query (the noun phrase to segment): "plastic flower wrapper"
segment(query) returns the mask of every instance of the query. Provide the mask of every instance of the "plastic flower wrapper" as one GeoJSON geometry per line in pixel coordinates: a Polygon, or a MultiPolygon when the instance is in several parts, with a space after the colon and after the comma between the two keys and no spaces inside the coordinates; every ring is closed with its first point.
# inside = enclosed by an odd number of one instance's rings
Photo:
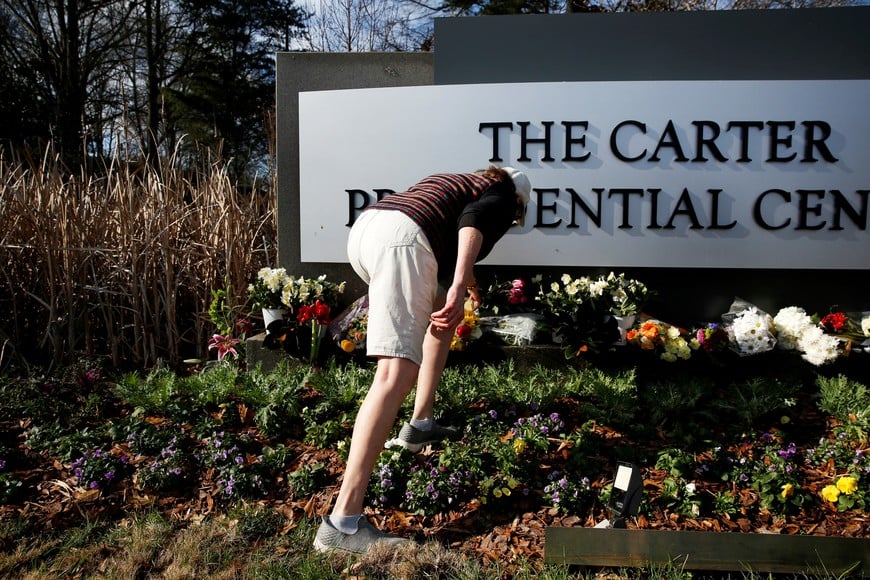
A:
{"type": "Polygon", "coordinates": [[[848,313],[840,311],[835,311],[823,316],[819,321],[819,325],[826,334],[837,337],[847,343],[846,348],[850,350],[858,347],[870,351],[870,311],[848,313]]]}
{"type": "Polygon", "coordinates": [[[728,330],[732,349],[742,356],[757,354],[772,350],[776,345],[775,328],[773,318],[767,313],[754,305],[737,297],[727,313],[721,316],[728,330]]]}
{"type": "Polygon", "coordinates": [[[531,313],[522,313],[496,317],[485,317],[480,319],[480,324],[484,331],[494,333],[510,345],[519,346],[525,346],[533,343],[536,337],[538,328],[544,322],[544,317],[540,315],[531,313]]]}
{"type": "Polygon", "coordinates": [[[356,300],[342,313],[329,324],[328,331],[333,339],[344,352],[351,353],[358,349],[365,349],[367,333],[368,309],[368,295],[366,294],[356,300]]]}

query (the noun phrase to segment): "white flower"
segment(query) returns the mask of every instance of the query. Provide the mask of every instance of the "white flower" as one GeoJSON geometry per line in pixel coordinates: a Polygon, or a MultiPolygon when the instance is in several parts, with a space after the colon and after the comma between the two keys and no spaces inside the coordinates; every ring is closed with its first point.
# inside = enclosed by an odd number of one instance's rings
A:
{"type": "MultiPolygon", "coordinates": [[[[562,283],[567,286],[567,285],[571,283],[571,278],[569,274],[565,273],[564,273],[561,278],[562,283]]],[[[558,290],[558,286],[555,287],[554,290],[558,290]]]]}
{"type": "Polygon", "coordinates": [[[861,323],[861,327],[862,333],[866,336],[870,337],[870,315],[863,317],[861,323]]]}
{"type": "Polygon", "coordinates": [[[739,352],[743,354],[753,354],[771,350],[776,345],[776,339],[772,332],[773,321],[770,316],[754,307],[750,307],[742,312],[734,321],[730,330],[739,352]]]}
{"type": "Polygon", "coordinates": [[[777,334],[778,346],[783,349],[788,350],[794,350],[798,348],[798,344],[803,333],[809,328],[814,326],[812,319],[801,307],[787,307],[780,310],[774,319],[774,323],[777,334]]]}
{"type": "Polygon", "coordinates": [[[798,343],[798,348],[803,352],[802,358],[814,365],[819,366],[830,362],[836,359],[840,355],[839,346],[840,341],[838,338],[825,334],[822,329],[817,326],[810,326],[801,336],[798,343]]]}
{"type": "Polygon", "coordinates": [[[590,288],[590,292],[591,296],[595,297],[602,296],[608,285],[606,280],[600,279],[591,283],[590,288]]]}

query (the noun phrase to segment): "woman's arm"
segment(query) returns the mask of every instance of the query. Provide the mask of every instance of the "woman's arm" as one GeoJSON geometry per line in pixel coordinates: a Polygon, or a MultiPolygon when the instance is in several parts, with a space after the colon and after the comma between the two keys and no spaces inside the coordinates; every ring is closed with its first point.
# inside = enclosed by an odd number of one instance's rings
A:
{"type": "Polygon", "coordinates": [[[453,330],[464,320],[464,304],[467,289],[471,294],[473,299],[479,303],[479,295],[477,291],[473,268],[479,254],[483,241],[483,234],[476,227],[461,227],[458,231],[458,248],[457,259],[452,282],[448,289],[444,307],[432,314],[430,319],[434,327],[440,330],[453,330]]]}

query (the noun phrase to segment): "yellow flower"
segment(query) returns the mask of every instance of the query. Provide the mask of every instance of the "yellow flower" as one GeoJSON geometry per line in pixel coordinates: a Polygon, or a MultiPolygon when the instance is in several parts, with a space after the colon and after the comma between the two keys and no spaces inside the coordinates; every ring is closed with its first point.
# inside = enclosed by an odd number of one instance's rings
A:
{"type": "Polygon", "coordinates": [[[857,479],[853,477],[849,476],[844,476],[837,480],[836,487],[840,492],[844,494],[849,495],[857,491],[857,479]]]}
{"type": "Polygon", "coordinates": [[[346,339],[342,340],[340,345],[342,350],[347,353],[350,353],[354,351],[356,347],[355,343],[353,341],[346,339]]]}
{"type": "Polygon", "coordinates": [[[502,495],[502,490],[499,488],[495,488],[493,491],[493,496],[496,498],[500,498],[502,495]]]}
{"type": "Polygon", "coordinates": [[[507,497],[511,495],[511,491],[508,487],[504,487],[501,489],[501,493],[505,496],[507,497]]]}
{"type": "Polygon", "coordinates": [[[781,497],[786,500],[794,494],[794,484],[789,483],[782,486],[781,497]]]}
{"type": "Polygon", "coordinates": [[[515,489],[519,484],[519,482],[513,478],[509,478],[507,484],[508,482],[508,487],[511,489],[515,489]]]}
{"type": "Polygon", "coordinates": [[[821,494],[823,498],[832,503],[836,502],[840,494],[840,490],[834,485],[827,485],[822,489],[821,494]]]}
{"type": "Polygon", "coordinates": [[[525,440],[521,438],[516,438],[513,443],[513,448],[516,454],[518,455],[522,454],[525,449],[526,449],[527,445],[525,440]]]}

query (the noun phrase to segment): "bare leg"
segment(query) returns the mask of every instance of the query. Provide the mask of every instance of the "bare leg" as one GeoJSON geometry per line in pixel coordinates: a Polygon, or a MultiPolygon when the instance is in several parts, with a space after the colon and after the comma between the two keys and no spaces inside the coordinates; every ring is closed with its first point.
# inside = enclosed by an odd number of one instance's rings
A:
{"type": "Polygon", "coordinates": [[[410,360],[401,358],[382,357],[378,360],[376,373],[371,387],[358,413],[354,427],[348,459],[341,487],[333,511],[334,515],[354,515],[362,513],[364,499],[367,487],[378,456],[396,419],[399,410],[415,381],[419,370],[418,366],[410,360]]]}
{"type": "Polygon", "coordinates": [[[449,348],[453,335],[453,331],[439,330],[430,325],[425,336],[423,346],[423,358],[418,378],[413,415],[412,419],[421,420],[434,418],[434,405],[436,391],[449,354],[449,348]]]}

